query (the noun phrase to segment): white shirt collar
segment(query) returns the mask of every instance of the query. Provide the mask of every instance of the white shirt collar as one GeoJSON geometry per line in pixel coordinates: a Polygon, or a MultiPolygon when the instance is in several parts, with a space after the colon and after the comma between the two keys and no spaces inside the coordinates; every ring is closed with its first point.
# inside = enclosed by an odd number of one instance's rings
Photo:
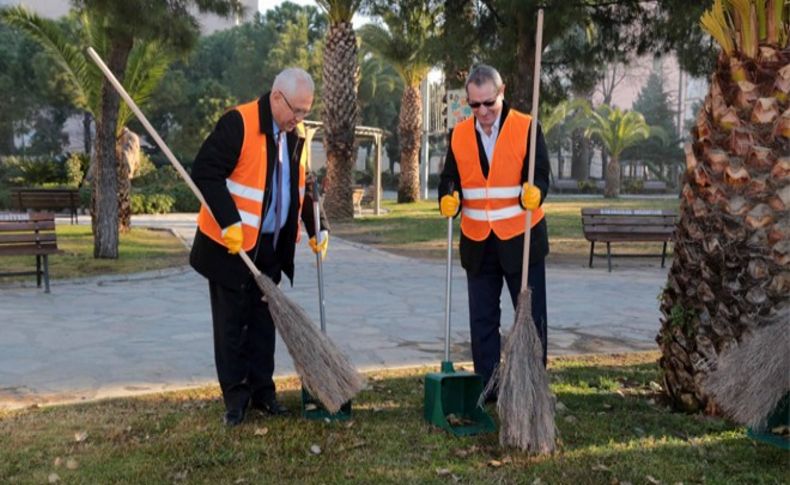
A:
{"type": "Polygon", "coordinates": [[[491,129],[491,135],[487,135],[480,124],[478,119],[475,117],[475,127],[478,132],[483,136],[493,136],[497,134],[499,130],[501,116],[501,112],[497,117],[491,129]]]}

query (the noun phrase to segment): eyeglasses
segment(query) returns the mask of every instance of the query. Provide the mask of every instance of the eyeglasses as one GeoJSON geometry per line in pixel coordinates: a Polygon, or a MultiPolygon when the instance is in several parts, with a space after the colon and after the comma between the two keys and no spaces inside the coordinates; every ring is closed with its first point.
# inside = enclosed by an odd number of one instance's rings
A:
{"type": "Polygon", "coordinates": [[[496,99],[479,102],[472,102],[467,100],[468,105],[473,109],[478,109],[482,105],[486,107],[486,108],[490,108],[494,106],[498,100],[495,98],[496,99]]]}
{"type": "Polygon", "coordinates": [[[295,117],[304,119],[310,114],[310,110],[294,109],[287,99],[284,94],[280,90],[280,94],[288,107],[295,117]]]}

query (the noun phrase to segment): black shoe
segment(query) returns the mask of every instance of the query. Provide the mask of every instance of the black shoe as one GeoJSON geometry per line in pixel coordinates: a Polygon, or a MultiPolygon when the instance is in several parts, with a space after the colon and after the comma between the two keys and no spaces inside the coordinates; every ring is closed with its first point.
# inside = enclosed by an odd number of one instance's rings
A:
{"type": "Polygon", "coordinates": [[[259,400],[252,401],[251,408],[259,411],[265,414],[276,416],[287,415],[289,412],[287,407],[278,402],[275,396],[270,397],[259,400]]]}
{"type": "Polygon", "coordinates": [[[228,409],[224,416],[224,424],[228,427],[234,427],[239,425],[243,422],[245,417],[245,413],[244,409],[238,408],[228,409]]]}

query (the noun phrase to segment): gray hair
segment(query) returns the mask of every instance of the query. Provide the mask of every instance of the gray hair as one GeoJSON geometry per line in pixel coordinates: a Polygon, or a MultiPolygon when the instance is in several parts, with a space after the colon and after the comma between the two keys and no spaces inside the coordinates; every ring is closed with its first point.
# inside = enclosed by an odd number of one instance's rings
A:
{"type": "Polygon", "coordinates": [[[300,68],[291,67],[283,70],[276,76],[272,86],[272,90],[277,90],[282,92],[287,96],[296,96],[298,87],[307,87],[312,94],[314,91],[314,83],[310,75],[304,70],[300,68]]]}
{"type": "Polygon", "coordinates": [[[492,66],[484,64],[478,64],[473,67],[466,80],[465,87],[466,89],[470,84],[474,84],[477,86],[481,86],[488,82],[492,82],[497,91],[501,88],[503,84],[502,79],[498,71],[492,66]]]}

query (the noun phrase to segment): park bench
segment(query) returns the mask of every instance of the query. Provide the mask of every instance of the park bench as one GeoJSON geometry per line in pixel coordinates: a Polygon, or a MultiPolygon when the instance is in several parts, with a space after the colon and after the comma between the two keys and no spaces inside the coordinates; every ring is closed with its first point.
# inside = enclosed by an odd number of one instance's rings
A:
{"type": "Polygon", "coordinates": [[[582,208],[581,212],[584,237],[590,242],[589,268],[593,266],[594,248],[596,242],[605,242],[607,249],[606,255],[608,264],[608,271],[612,270],[611,258],[615,256],[630,257],[643,257],[658,256],[653,254],[634,254],[612,255],[611,250],[611,242],[662,242],[661,267],[665,266],[667,243],[673,239],[677,215],[676,211],[641,209],[602,209],[582,208]]]}
{"type": "Polygon", "coordinates": [[[78,223],[78,210],[80,202],[79,191],[76,189],[42,188],[11,188],[11,202],[14,209],[22,211],[66,211],[69,213],[71,224],[78,223]]]}
{"type": "Polygon", "coordinates": [[[45,292],[50,293],[48,255],[55,254],[62,252],[57,248],[54,213],[32,212],[28,213],[0,213],[0,257],[5,256],[32,255],[36,257],[36,271],[8,272],[0,273],[0,276],[11,276],[36,275],[38,288],[41,288],[42,276],[45,284],[45,292]]]}

